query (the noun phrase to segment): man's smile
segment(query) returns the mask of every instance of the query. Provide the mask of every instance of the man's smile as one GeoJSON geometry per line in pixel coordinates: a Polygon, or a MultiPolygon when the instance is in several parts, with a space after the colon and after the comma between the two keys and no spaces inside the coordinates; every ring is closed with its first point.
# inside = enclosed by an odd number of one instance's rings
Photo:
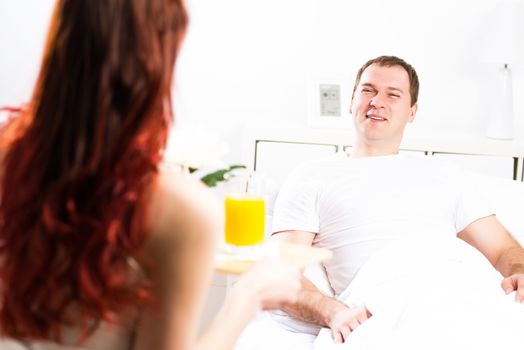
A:
{"type": "Polygon", "coordinates": [[[375,114],[367,114],[365,117],[367,118],[365,119],[369,119],[377,121],[387,121],[387,118],[382,117],[375,114]]]}

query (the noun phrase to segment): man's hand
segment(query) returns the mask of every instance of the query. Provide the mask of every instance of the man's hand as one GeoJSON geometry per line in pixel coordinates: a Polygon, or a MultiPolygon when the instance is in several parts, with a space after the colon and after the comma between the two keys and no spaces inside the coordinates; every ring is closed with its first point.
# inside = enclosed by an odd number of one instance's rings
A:
{"type": "Polygon", "coordinates": [[[343,343],[347,338],[351,332],[372,316],[370,312],[364,307],[356,307],[352,308],[345,308],[338,311],[333,315],[328,325],[331,329],[334,342],[337,343],[343,343]]]}
{"type": "Polygon", "coordinates": [[[517,273],[504,278],[501,284],[502,289],[508,294],[514,291],[516,291],[515,297],[515,301],[519,303],[524,302],[524,273],[517,273]]]}

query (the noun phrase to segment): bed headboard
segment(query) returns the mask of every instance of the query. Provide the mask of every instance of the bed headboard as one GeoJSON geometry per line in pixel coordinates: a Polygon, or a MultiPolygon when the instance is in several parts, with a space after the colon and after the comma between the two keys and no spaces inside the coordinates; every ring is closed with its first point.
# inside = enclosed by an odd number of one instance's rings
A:
{"type": "MultiPolygon", "coordinates": [[[[335,129],[263,128],[254,128],[244,131],[243,154],[243,159],[250,169],[270,173],[274,177],[280,179],[295,166],[304,161],[334,154],[350,155],[354,138],[352,130],[346,129],[339,130],[335,129]]],[[[407,131],[401,146],[401,153],[410,153],[425,156],[445,157],[450,161],[458,163],[459,165],[475,172],[507,179],[524,181],[524,144],[516,141],[502,141],[460,134],[450,134],[444,138],[427,133],[419,133],[415,136],[410,136],[407,131]]]]}

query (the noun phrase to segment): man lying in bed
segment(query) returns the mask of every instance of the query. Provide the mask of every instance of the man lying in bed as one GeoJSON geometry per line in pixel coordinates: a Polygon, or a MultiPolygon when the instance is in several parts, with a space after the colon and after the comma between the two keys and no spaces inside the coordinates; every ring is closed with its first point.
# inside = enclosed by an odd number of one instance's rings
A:
{"type": "MultiPolygon", "coordinates": [[[[347,287],[360,268],[373,253],[393,242],[402,239],[444,236],[457,236],[480,251],[503,276],[502,287],[507,294],[516,290],[516,302],[524,301],[524,251],[499,222],[487,206],[458,174],[431,157],[407,157],[398,154],[405,126],[413,121],[416,115],[419,84],[414,68],[398,57],[382,56],[367,62],[357,73],[350,109],[356,129],[356,140],[350,158],[306,163],[295,170],[281,190],[276,203],[273,221],[274,238],[328,248],[333,251],[334,257],[324,265],[330,283],[337,296],[347,287]]],[[[301,320],[330,328],[335,342],[342,342],[357,327],[371,317],[371,313],[363,307],[351,308],[334,299],[324,295],[310,282],[305,279],[299,301],[283,310],[301,320]]]]}

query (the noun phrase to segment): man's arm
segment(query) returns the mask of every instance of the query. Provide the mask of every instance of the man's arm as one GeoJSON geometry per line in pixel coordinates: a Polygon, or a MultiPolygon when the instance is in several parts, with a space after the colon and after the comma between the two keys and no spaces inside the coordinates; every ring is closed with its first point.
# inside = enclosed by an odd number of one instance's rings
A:
{"type": "MultiPolygon", "coordinates": [[[[333,338],[336,343],[342,343],[352,331],[371,316],[368,310],[362,307],[356,308],[349,308],[342,303],[332,298],[325,295],[311,282],[307,278],[303,276],[302,281],[302,286],[297,301],[292,304],[287,304],[281,309],[296,318],[306,322],[329,327],[332,331],[333,338]]],[[[273,234],[274,239],[311,246],[315,235],[315,233],[303,231],[284,231],[273,234]]]]}
{"type": "Polygon", "coordinates": [[[515,300],[518,302],[524,302],[524,250],[519,244],[493,215],[475,221],[469,225],[462,231],[458,233],[458,237],[462,239],[483,253],[490,262],[505,278],[502,282],[502,287],[507,294],[513,291],[517,291],[515,300]]]}

